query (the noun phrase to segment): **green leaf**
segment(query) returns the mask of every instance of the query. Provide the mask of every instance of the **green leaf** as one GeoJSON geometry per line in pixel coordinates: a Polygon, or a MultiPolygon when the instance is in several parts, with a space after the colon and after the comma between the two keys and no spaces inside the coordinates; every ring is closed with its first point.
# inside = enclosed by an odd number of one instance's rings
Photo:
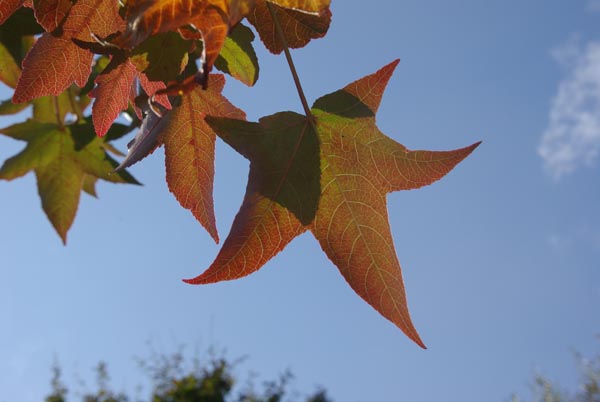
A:
{"type": "Polygon", "coordinates": [[[253,86],[258,79],[259,73],[259,66],[257,57],[254,49],[252,43],[255,38],[254,33],[247,27],[239,23],[232,31],[227,38],[215,63],[215,67],[221,71],[228,74],[249,86],[253,86]]]}
{"type": "Polygon", "coordinates": [[[174,81],[188,63],[188,53],[193,42],[183,39],[178,33],[172,32],[167,32],[155,35],[146,40],[139,46],[134,49],[130,57],[130,61],[135,65],[137,70],[145,73],[150,81],[174,81]]]}
{"type": "Polygon", "coordinates": [[[21,71],[14,59],[6,47],[0,42],[0,81],[12,88],[15,88],[20,75],[21,71]]]}
{"type": "Polygon", "coordinates": [[[1,102],[0,103],[0,115],[10,115],[18,113],[22,111],[28,107],[29,105],[28,103],[14,104],[11,99],[8,99],[1,102]]]}
{"type": "Polygon", "coordinates": [[[108,155],[105,149],[105,140],[95,136],[91,122],[84,120],[74,125],[63,127],[56,124],[37,121],[31,119],[23,123],[0,129],[0,133],[15,139],[28,142],[25,149],[16,155],[6,160],[0,169],[0,180],[10,180],[20,177],[33,170],[36,175],[43,209],[62,240],[66,242],[67,233],[75,218],[81,190],[96,196],[94,183],[99,179],[115,183],[140,184],[137,180],[126,171],[113,172],[118,163],[108,155]]]}
{"type": "Polygon", "coordinates": [[[57,156],[60,151],[60,140],[62,133],[59,131],[58,126],[53,129],[44,132],[30,140],[25,149],[18,154],[6,160],[0,169],[0,179],[7,180],[11,180],[23,176],[35,168],[44,166],[53,161],[57,156]]]}

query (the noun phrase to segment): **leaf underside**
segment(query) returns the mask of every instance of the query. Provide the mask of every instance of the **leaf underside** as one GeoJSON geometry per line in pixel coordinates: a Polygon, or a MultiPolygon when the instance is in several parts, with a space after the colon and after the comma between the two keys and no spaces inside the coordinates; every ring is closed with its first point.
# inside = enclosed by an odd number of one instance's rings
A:
{"type": "Polygon", "coordinates": [[[185,282],[200,284],[240,278],[258,270],[300,233],[309,229],[354,291],[419,345],[425,347],[410,319],[400,267],[395,251],[387,215],[386,194],[393,191],[418,188],[440,179],[471,152],[478,144],[453,151],[411,151],[380,132],[375,123],[375,115],[386,85],[396,65],[397,60],[376,72],[316,101],[312,110],[315,121],[289,111],[263,118],[257,123],[221,118],[209,118],[208,122],[222,139],[250,160],[249,181],[243,203],[235,219],[230,232],[214,262],[203,274],[185,282]]]}

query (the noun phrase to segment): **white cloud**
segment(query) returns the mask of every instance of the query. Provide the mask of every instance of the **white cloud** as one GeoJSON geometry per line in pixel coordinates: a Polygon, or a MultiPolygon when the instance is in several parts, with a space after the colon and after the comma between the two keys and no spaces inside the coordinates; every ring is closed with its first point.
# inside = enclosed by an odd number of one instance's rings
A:
{"type": "Polygon", "coordinates": [[[545,167],[552,176],[557,179],[583,165],[591,166],[597,159],[600,153],[600,42],[591,42],[584,46],[579,45],[577,38],[573,38],[565,45],[553,52],[554,57],[567,71],[566,77],[559,85],[558,92],[553,100],[549,116],[549,124],[543,135],[538,150],[540,156],[544,159],[545,167]]]}

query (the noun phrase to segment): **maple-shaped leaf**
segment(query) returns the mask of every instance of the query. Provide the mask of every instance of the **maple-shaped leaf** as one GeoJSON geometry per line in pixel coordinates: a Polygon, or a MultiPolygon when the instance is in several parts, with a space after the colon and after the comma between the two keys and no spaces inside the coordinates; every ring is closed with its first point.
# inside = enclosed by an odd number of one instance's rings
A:
{"type": "Polygon", "coordinates": [[[184,0],[129,0],[126,16],[128,22],[126,31],[111,42],[126,49],[131,49],[140,44],[151,35],[178,29],[187,26],[192,27],[198,34],[197,38],[203,39],[206,57],[204,61],[209,70],[213,64],[231,28],[249,13],[254,6],[255,0],[198,0],[194,1],[184,0]]]}
{"type": "Polygon", "coordinates": [[[215,67],[237,79],[249,86],[253,86],[258,81],[259,69],[258,60],[252,44],[255,37],[252,31],[247,27],[240,23],[234,27],[228,36],[215,62],[215,67]]]}
{"type": "Polygon", "coordinates": [[[398,60],[376,72],[316,101],[312,110],[314,120],[292,112],[286,112],[263,118],[257,123],[219,118],[206,119],[220,137],[250,160],[249,180],[243,204],[235,219],[230,233],[213,263],[203,274],[185,282],[199,284],[239,278],[254,272],[281,250],[295,237],[306,230],[310,230],[326,254],[338,268],[353,290],[385,317],[394,323],[412,340],[424,347],[409,315],[400,267],[395,251],[387,215],[386,194],[394,191],[418,188],[440,179],[469,154],[478,144],[452,151],[411,151],[380,132],[375,123],[375,115],[386,85],[398,60]]]}
{"type": "Polygon", "coordinates": [[[124,183],[139,184],[129,173],[124,171],[114,174],[112,172],[117,163],[105,152],[103,140],[96,137],[90,124],[86,123],[66,127],[62,127],[54,123],[44,123],[32,120],[1,129],[0,133],[21,141],[25,141],[27,145],[23,151],[5,161],[0,170],[0,180],[11,180],[20,177],[33,170],[35,172],[43,209],[62,240],[66,243],[67,232],[72,224],[77,210],[81,191],[88,176],[116,183],[124,183]]]}
{"type": "Polygon", "coordinates": [[[181,96],[181,104],[175,108],[165,117],[166,121],[162,128],[161,134],[165,149],[166,178],[170,190],[183,207],[190,210],[194,216],[206,229],[217,243],[218,237],[215,221],[213,202],[214,158],[216,136],[214,131],[205,121],[206,115],[245,119],[245,113],[231,104],[221,93],[225,83],[224,75],[211,75],[211,84],[207,90],[198,88],[181,96]]]}
{"type": "Polygon", "coordinates": [[[72,5],[71,0],[34,0],[33,3],[34,13],[37,21],[47,32],[51,32],[58,28],[61,23],[68,13],[72,5]]]}
{"type": "Polygon", "coordinates": [[[2,0],[0,3],[0,24],[2,24],[18,9],[22,6],[24,0],[2,0]]]}
{"type": "MultiPolygon", "coordinates": [[[[281,26],[287,45],[291,48],[301,48],[308,44],[310,40],[324,37],[328,31],[331,21],[331,12],[328,7],[321,9],[319,13],[309,13],[289,8],[284,8],[276,5],[272,5],[273,11],[275,12],[281,26]]],[[[249,22],[255,27],[262,41],[270,52],[276,54],[283,52],[284,46],[277,35],[275,23],[269,10],[267,4],[267,0],[257,0],[255,9],[248,17],[249,22]]]]}

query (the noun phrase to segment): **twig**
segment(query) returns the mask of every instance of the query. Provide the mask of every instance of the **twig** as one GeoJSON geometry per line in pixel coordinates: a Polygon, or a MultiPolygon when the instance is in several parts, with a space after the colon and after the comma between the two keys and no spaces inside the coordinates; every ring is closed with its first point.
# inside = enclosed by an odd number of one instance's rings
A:
{"type": "Polygon", "coordinates": [[[286,40],[281,26],[274,7],[270,2],[266,2],[269,11],[274,21],[275,26],[277,34],[282,43],[285,55],[291,72],[293,77],[296,88],[306,115],[312,122],[313,117],[305,96],[299,77],[292,58],[290,53],[288,44],[286,40]]]}

